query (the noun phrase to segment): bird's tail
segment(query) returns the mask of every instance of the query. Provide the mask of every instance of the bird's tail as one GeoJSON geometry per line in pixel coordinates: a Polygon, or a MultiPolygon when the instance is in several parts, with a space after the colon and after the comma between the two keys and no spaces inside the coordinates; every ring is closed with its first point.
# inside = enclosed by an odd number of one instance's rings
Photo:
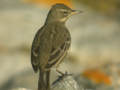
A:
{"type": "Polygon", "coordinates": [[[46,84],[47,90],[50,90],[50,70],[46,72],[46,84]]]}
{"type": "Polygon", "coordinates": [[[42,70],[40,70],[39,75],[38,86],[38,90],[46,90],[46,88],[44,80],[44,73],[46,73],[42,70]]]}
{"type": "Polygon", "coordinates": [[[50,71],[46,71],[40,70],[39,77],[38,86],[38,90],[50,90],[50,71]]]}

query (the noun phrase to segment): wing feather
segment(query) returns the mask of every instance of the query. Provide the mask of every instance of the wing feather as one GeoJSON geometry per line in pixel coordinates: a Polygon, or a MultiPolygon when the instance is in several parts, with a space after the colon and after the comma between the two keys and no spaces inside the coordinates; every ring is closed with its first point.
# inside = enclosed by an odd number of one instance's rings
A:
{"type": "Polygon", "coordinates": [[[55,49],[55,48],[52,49],[50,59],[49,57],[48,63],[46,67],[47,68],[49,68],[55,65],[56,63],[56,66],[59,65],[59,64],[63,59],[65,57],[70,46],[71,40],[69,39],[67,39],[61,46],[55,49]]]}
{"type": "Polygon", "coordinates": [[[36,34],[34,39],[32,43],[31,54],[31,63],[34,71],[37,72],[38,70],[38,66],[39,62],[37,58],[38,56],[39,48],[40,40],[39,39],[40,37],[43,33],[44,29],[42,28],[39,30],[38,31],[36,34]]]}

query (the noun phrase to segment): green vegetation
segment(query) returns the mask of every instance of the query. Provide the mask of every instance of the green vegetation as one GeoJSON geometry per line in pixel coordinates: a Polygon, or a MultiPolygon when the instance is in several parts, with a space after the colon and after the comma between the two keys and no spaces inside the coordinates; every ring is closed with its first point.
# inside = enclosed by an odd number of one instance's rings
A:
{"type": "Polygon", "coordinates": [[[120,0],[77,0],[78,2],[88,6],[95,10],[100,12],[108,16],[118,16],[119,12],[118,12],[120,9],[120,0]]]}

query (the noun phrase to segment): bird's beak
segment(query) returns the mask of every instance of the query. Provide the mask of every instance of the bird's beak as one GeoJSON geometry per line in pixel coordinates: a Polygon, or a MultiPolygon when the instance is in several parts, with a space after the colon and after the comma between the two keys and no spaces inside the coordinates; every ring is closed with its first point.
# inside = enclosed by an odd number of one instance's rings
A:
{"type": "Polygon", "coordinates": [[[71,15],[75,15],[78,14],[83,13],[83,11],[77,10],[72,10],[71,15]]]}

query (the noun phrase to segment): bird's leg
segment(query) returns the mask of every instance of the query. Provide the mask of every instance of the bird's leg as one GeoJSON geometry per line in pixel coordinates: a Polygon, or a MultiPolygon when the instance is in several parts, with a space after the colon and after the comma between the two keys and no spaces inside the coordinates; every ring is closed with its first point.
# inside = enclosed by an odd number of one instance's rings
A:
{"type": "Polygon", "coordinates": [[[56,68],[56,70],[56,71],[63,76],[65,73],[64,73],[57,69],[59,68],[56,68]]]}
{"type": "Polygon", "coordinates": [[[66,70],[65,72],[66,73],[64,73],[57,69],[59,68],[56,68],[56,70],[56,71],[61,74],[61,76],[71,75],[73,74],[69,74],[66,70]]]}

